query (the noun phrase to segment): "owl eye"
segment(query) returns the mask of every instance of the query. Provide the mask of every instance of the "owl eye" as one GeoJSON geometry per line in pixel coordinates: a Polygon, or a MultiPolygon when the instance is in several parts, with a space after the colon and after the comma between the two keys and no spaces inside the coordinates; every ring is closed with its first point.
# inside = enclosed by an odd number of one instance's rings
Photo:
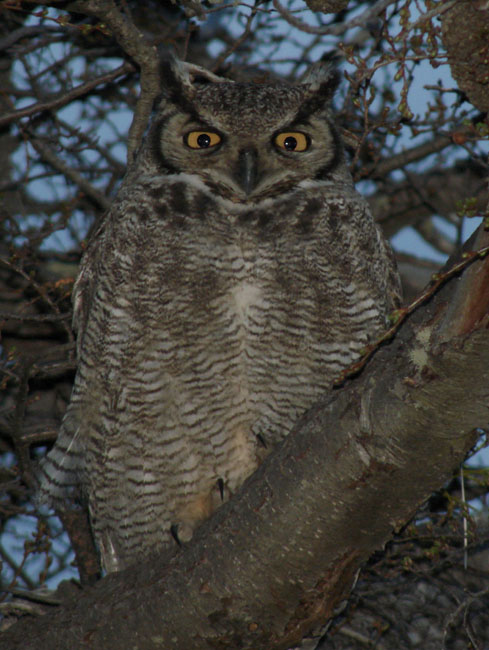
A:
{"type": "Polygon", "coordinates": [[[281,149],[292,152],[301,152],[306,150],[309,146],[310,142],[308,136],[300,132],[283,132],[274,137],[274,144],[281,149]]]}
{"type": "Polygon", "coordinates": [[[186,135],[184,139],[185,143],[192,149],[205,149],[210,148],[215,146],[221,142],[221,136],[214,132],[208,131],[192,131],[186,135]]]}

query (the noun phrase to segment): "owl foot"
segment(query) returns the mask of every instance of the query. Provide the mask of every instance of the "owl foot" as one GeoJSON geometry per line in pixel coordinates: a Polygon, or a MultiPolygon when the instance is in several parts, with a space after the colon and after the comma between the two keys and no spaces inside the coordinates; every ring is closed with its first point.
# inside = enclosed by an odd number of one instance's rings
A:
{"type": "Polygon", "coordinates": [[[255,435],[258,441],[262,446],[262,447],[266,449],[267,448],[267,444],[262,434],[259,433],[255,435]]]}
{"type": "Polygon", "coordinates": [[[182,543],[178,535],[178,524],[174,524],[170,526],[170,531],[173,538],[179,547],[182,547],[182,543]]]}
{"type": "Polygon", "coordinates": [[[217,479],[217,484],[219,489],[221,500],[222,501],[224,501],[224,481],[222,478],[218,478],[220,479],[217,479]]]}

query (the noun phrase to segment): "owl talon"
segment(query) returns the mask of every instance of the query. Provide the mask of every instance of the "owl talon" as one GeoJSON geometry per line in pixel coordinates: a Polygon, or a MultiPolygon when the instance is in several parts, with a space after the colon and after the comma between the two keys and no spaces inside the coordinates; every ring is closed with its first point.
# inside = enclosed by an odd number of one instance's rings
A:
{"type": "Polygon", "coordinates": [[[217,484],[219,488],[221,499],[221,501],[224,501],[224,481],[221,477],[217,480],[217,484]]]}
{"type": "Polygon", "coordinates": [[[182,543],[178,535],[178,524],[174,524],[170,526],[170,531],[173,538],[179,547],[182,547],[182,543]]]}
{"type": "Polygon", "coordinates": [[[255,435],[258,441],[265,449],[267,448],[267,444],[262,434],[259,433],[255,435]]]}

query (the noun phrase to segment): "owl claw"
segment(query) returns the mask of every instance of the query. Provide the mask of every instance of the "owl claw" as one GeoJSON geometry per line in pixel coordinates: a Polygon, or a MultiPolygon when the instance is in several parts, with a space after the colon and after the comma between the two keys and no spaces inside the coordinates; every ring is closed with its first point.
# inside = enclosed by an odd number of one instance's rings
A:
{"type": "Polygon", "coordinates": [[[179,538],[178,533],[178,524],[174,524],[170,526],[170,531],[173,538],[179,547],[182,547],[182,543],[179,538]]]}
{"type": "Polygon", "coordinates": [[[224,499],[224,481],[222,478],[218,478],[217,480],[217,484],[219,488],[221,499],[222,502],[224,499]]]}
{"type": "Polygon", "coordinates": [[[265,448],[267,448],[267,444],[262,434],[259,433],[255,435],[259,443],[265,448]]]}

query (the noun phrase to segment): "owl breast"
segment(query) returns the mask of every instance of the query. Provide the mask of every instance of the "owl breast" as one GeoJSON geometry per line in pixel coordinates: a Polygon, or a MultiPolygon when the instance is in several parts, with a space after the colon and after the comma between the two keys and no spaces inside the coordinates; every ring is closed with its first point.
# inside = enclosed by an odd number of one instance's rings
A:
{"type": "MultiPolygon", "coordinates": [[[[371,335],[383,325],[386,297],[373,280],[370,261],[357,254],[356,246],[363,233],[352,234],[352,225],[357,222],[364,231],[376,229],[360,205],[338,196],[337,212],[331,199],[320,208],[316,197],[312,207],[306,192],[300,192],[284,201],[273,204],[273,218],[257,209],[251,214],[216,204],[204,219],[175,214],[163,222],[158,211],[147,211],[123,235],[115,224],[109,224],[100,243],[105,272],[98,285],[84,337],[81,358],[84,403],[89,404],[84,417],[86,466],[91,478],[87,488],[93,524],[102,544],[121,563],[154,539],[168,539],[171,530],[184,542],[197,525],[242,484],[271,449],[286,436],[298,416],[330,385],[336,374],[356,357],[371,335]],[[134,290],[114,293],[115,282],[134,290]],[[126,247],[139,251],[140,255],[124,255],[126,247]],[[297,206],[297,214],[290,216],[290,200],[297,206]],[[89,494],[94,483],[97,487],[96,497],[89,494]],[[314,218],[304,216],[314,209],[314,218]]],[[[140,194],[151,193],[151,185],[140,194]]]]}

